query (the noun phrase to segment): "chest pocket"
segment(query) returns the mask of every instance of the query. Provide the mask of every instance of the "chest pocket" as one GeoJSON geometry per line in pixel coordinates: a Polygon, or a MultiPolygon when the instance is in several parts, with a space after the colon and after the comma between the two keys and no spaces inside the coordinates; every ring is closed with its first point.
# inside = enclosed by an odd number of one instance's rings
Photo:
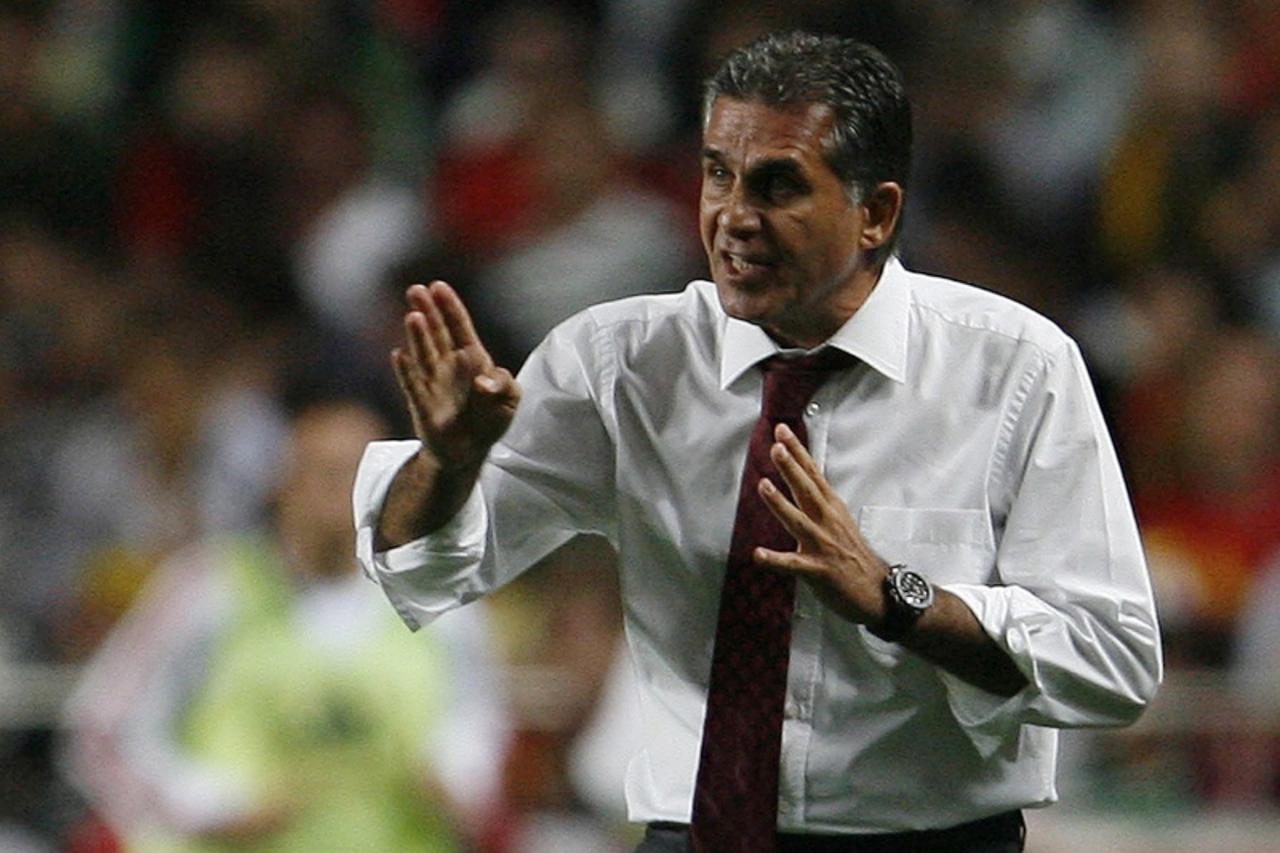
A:
{"type": "MultiPolygon", "coordinates": [[[[863,506],[857,516],[860,530],[874,552],[891,564],[902,563],[919,572],[935,584],[960,583],[989,584],[995,582],[995,543],[988,514],[982,510],[913,508],[882,506],[863,506]]],[[[859,628],[863,642],[880,664],[894,668],[900,681],[905,680],[899,687],[911,692],[912,673],[903,670],[914,670],[914,680],[926,682],[931,688],[940,689],[930,667],[914,656],[908,656],[901,645],[880,640],[863,628],[859,628]]]]}
{"type": "Polygon", "coordinates": [[[988,515],[982,510],[958,509],[927,509],[881,506],[865,506],[860,509],[858,523],[862,533],[876,553],[891,564],[904,563],[937,584],[954,583],[992,583],[995,578],[995,544],[988,515]]]}

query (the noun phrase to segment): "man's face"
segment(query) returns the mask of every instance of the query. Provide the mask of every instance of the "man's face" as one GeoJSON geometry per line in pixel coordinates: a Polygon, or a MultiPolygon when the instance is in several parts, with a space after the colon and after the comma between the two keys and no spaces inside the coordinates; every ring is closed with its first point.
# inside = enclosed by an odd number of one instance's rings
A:
{"type": "Polygon", "coordinates": [[[810,347],[819,344],[840,327],[867,295],[854,273],[867,262],[859,243],[867,220],[864,207],[849,200],[845,187],[824,158],[823,144],[833,125],[831,109],[817,104],[780,108],[721,96],[713,103],[705,130],[700,215],[701,236],[722,306],[729,315],[761,326],[780,342],[810,347]]]}

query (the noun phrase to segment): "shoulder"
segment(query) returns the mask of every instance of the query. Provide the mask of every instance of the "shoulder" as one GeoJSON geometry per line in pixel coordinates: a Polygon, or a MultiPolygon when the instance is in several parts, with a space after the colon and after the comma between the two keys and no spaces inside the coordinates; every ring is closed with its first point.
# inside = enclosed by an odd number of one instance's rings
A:
{"type": "Polygon", "coordinates": [[[623,326],[712,325],[722,316],[712,282],[698,280],[688,283],[683,290],[676,292],[632,296],[597,304],[582,313],[598,328],[615,328],[623,326]]]}
{"type": "Polygon", "coordinates": [[[646,350],[685,349],[691,347],[713,349],[723,332],[725,319],[712,283],[700,280],[691,282],[678,292],[638,295],[600,303],[569,318],[553,330],[546,343],[554,348],[569,344],[580,353],[593,359],[646,350]]]}
{"type": "Polygon", "coordinates": [[[982,345],[993,354],[1002,350],[1016,351],[1051,360],[1064,351],[1076,351],[1075,343],[1055,322],[1034,310],[1007,297],[974,285],[939,276],[914,272],[906,272],[913,325],[926,336],[943,337],[958,344],[982,345]]]}

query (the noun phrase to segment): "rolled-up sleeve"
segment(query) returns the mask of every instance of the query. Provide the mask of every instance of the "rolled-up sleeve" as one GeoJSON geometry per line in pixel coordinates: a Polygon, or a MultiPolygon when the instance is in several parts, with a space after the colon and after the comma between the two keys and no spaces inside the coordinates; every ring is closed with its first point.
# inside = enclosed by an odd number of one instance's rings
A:
{"type": "Polygon", "coordinates": [[[591,380],[605,381],[613,374],[601,362],[599,332],[586,313],[561,324],[530,357],[519,375],[525,398],[506,436],[493,449],[476,486],[461,511],[442,528],[425,537],[384,552],[375,551],[375,533],[385,499],[396,474],[421,446],[416,440],[373,442],[366,450],[358,470],[353,493],[357,557],[366,575],[378,582],[403,620],[414,629],[507,583],[576,534],[588,531],[612,536],[613,445],[599,408],[600,387],[591,380]]]}
{"type": "Polygon", "coordinates": [[[1162,657],[1155,607],[1139,535],[1117,459],[1078,349],[1070,342],[1056,353],[1045,354],[1025,376],[1014,398],[994,456],[991,485],[993,502],[1007,501],[1009,507],[996,553],[996,585],[952,584],[946,587],[970,607],[989,636],[1005,650],[1029,681],[1015,697],[996,697],[944,673],[954,713],[980,746],[1007,739],[1022,724],[1075,727],[1123,725],[1134,721],[1154,696],[1162,677],[1162,657]]]}

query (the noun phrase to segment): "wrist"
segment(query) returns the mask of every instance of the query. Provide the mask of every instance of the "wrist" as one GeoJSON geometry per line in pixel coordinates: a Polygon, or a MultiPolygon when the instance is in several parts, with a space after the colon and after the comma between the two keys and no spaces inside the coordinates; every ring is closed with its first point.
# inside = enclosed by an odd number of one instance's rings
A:
{"type": "Polygon", "coordinates": [[[882,617],[876,624],[867,626],[870,632],[882,640],[889,642],[900,642],[912,632],[920,619],[935,603],[935,590],[926,578],[902,564],[896,564],[889,567],[882,585],[884,608],[882,617]]]}
{"type": "Polygon", "coordinates": [[[453,480],[473,478],[483,465],[490,449],[487,445],[478,451],[468,446],[463,442],[453,442],[449,444],[447,452],[441,447],[434,446],[426,441],[421,439],[419,449],[414,458],[416,463],[426,468],[436,480],[453,480]]]}
{"type": "Polygon", "coordinates": [[[421,538],[436,531],[450,521],[467,501],[475,487],[484,459],[465,465],[454,465],[446,463],[424,443],[417,453],[410,457],[393,478],[382,506],[375,530],[375,551],[384,551],[421,538]]]}

